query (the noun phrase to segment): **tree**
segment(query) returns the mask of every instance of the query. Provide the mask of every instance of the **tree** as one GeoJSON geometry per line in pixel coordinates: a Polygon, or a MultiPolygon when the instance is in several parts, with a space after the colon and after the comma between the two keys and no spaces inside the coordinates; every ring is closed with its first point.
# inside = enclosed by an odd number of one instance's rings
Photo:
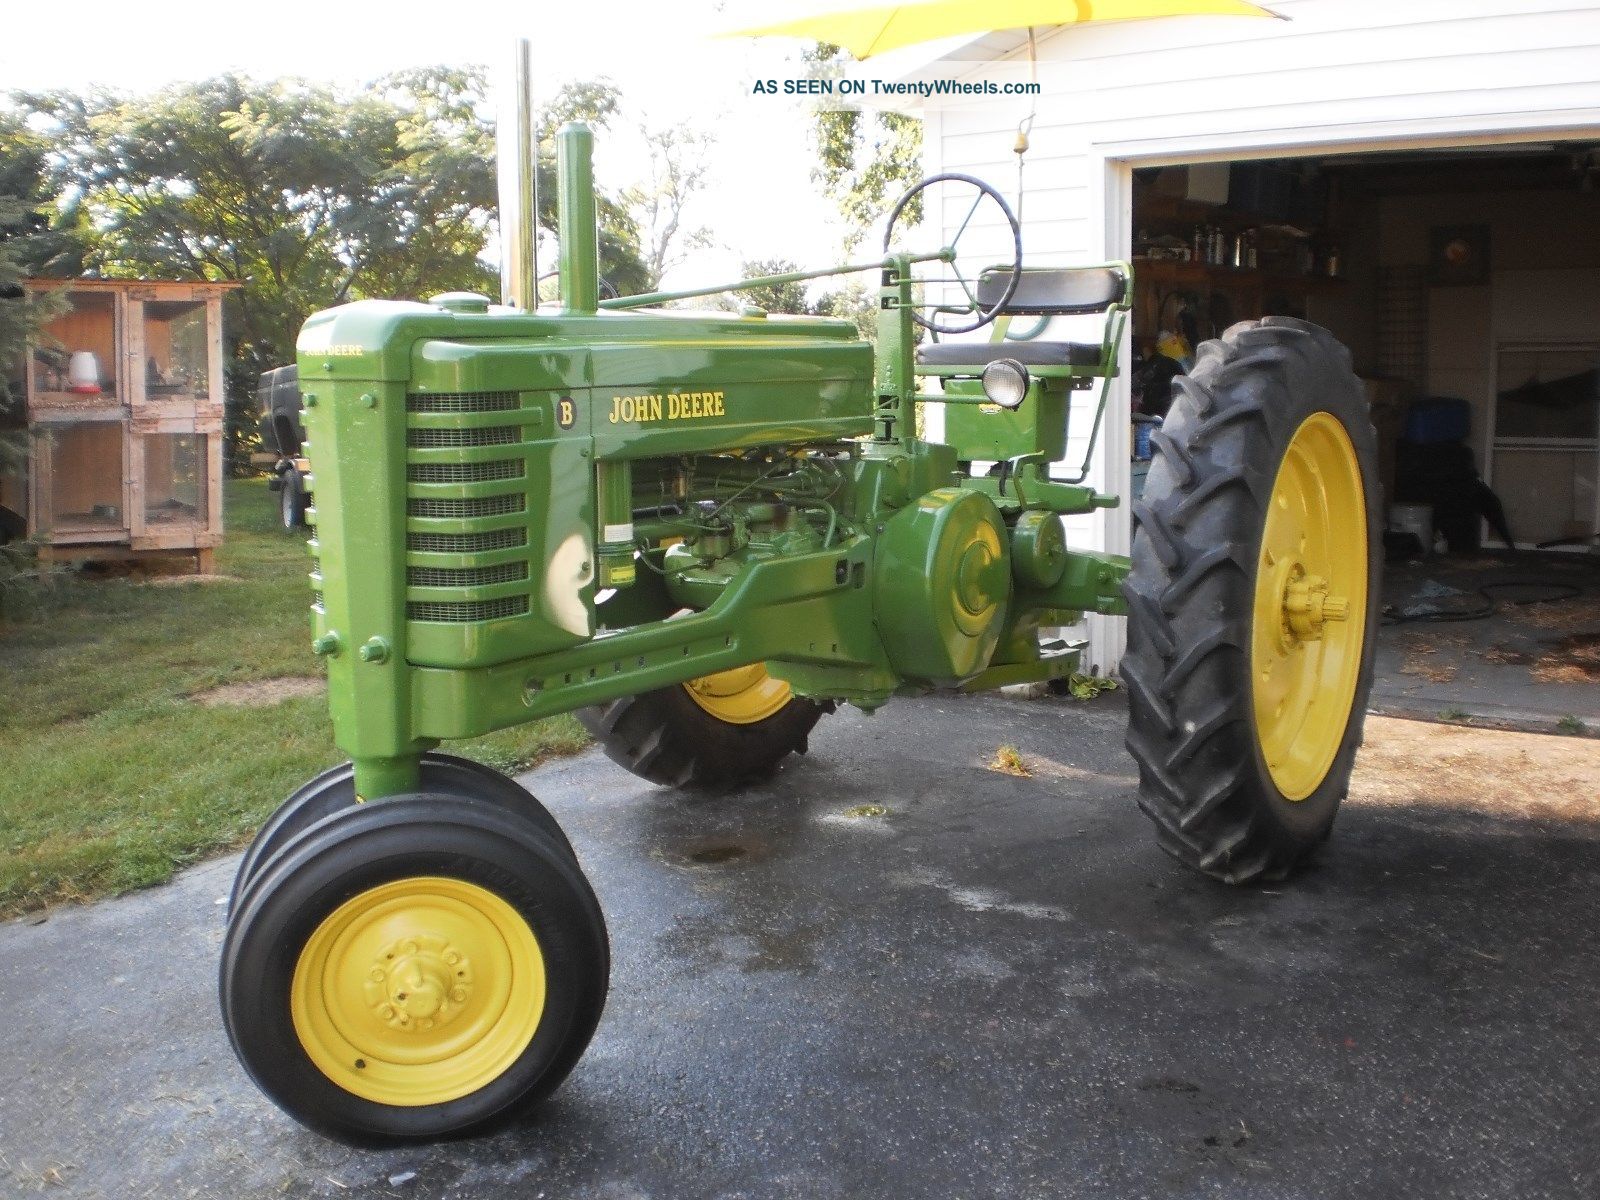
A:
{"type": "Polygon", "coordinates": [[[298,326],[312,310],[362,295],[415,295],[422,288],[482,285],[488,273],[479,262],[492,212],[493,164],[462,112],[483,89],[471,73],[435,70],[396,75],[348,101],[325,88],[288,80],[261,83],[233,74],[127,101],[104,93],[85,97],[61,93],[26,98],[37,116],[51,122],[54,182],[70,217],[82,216],[95,231],[84,265],[110,277],[150,275],[244,283],[230,320],[244,359],[270,366],[290,349],[298,326]]]}
{"type": "MultiPolygon", "coordinates": [[[[877,330],[877,294],[875,286],[858,278],[842,280],[838,287],[823,294],[814,302],[808,300],[806,281],[762,286],[741,291],[723,293],[711,300],[714,306],[726,311],[737,311],[741,305],[753,304],[773,313],[835,317],[853,321],[863,339],[875,342],[877,330]]],[[[742,261],[740,271],[744,279],[792,273],[801,269],[794,261],[779,258],[742,261]]]]}
{"type": "MultiPolygon", "coordinates": [[[[606,79],[570,83],[563,86],[547,107],[537,127],[538,226],[553,238],[559,235],[557,156],[556,133],[568,122],[582,122],[597,130],[608,130],[621,109],[621,92],[606,79]]],[[[649,291],[649,271],[639,249],[640,239],[637,224],[623,203],[597,189],[596,200],[600,269],[603,280],[621,295],[649,291]]],[[[553,296],[555,288],[553,272],[547,271],[541,286],[541,296],[553,296]]]]}
{"type": "MultiPolygon", "coordinates": [[[[27,350],[48,314],[36,298],[27,297],[20,282],[27,276],[25,247],[29,239],[36,235],[36,214],[17,195],[0,193],[0,475],[15,473],[24,464],[26,452],[25,433],[21,427],[21,376],[27,350]]],[[[0,522],[0,541],[4,541],[4,522],[0,522]]]]}
{"type": "MultiPolygon", "coordinates": [[[[299,326],[316,310],[361,297],[415,298],[447,290],[494,291],[495,273],[482,259],[497,217],[494,142],[482,70],[435,67],[394,74],[352,95],[290,78],[263,82],[231,74],[132,99],[102,93],[17,96],[16,102],[48,138],[48,194],[59,198],[63,226],[90,231],[81,265],[108,277],[155,277],[240,282],[229,303],[230,364],[229,451],[234,463],[242,461],[254,436],[254,380],[258,372],[290,360],[299,326]]],[[[631,224],[616,202],[601,198],[601,267],[624,286],[639,287],[645,277],[631,224]]],[[[604,123],[616,109],[616,89],[599,83],[567,89],[552,118],[584,117],[604,123]]],[[[553,129],[547,124],[541,139],[540,172],[552,176],[542,195],[541,223],[555,228],[553,129]]]]}
{"type": "Polygon", "coordinates": [[[849,319],[856,325],[859,335],[865,340],[876,342],[878,312],[877,289],[857,277],[849,280],[837,289],[824,293],[813,306],[813,311],[818,315],[849,319]]]}
{"type": "MultiPolygon", "coordinates": [[[[743,305],[755,305],[771,313],[808,315],[814,313],[806,297],[806,286],[803,281],[782,284],[768,285],[721,294],[713,301],[716,307],[729,311],[736,311],[743,305]]],[[[801,269],[795,262],[785,259],[748,260],[741,263],[740,274],[743,279],[796,272],[801,269]]]]}
{"type": "MultiPolygon", "coordinates": [[[[856,110],[818,108],[814,114],[814,133],[819,162],[812,174],[852,228],[846,247],[853,250],[875,223],[885,217],[898,197],[921,177],[922,124],[916,117],[885,111],[869,114],[856,110]]],[[[839,46],[819,42],[802,57],[813,74],[822,74],[847,60],[839,46]]],[[[920,221],[920,196],[906,215],[911,222],[920,221]]]]}
{"type": "MultiPolygon", "coordinates": [[[[22,418],[21,380],[29,347],[58,306],[56,297],[28,296],[21,281],[68,243],[54,234],[39,202],[43,151],[36,138],[12,114],[0,113],[0,476],[19,476],[26,465],[28,448],[26,428],[22,418]]],[[[9,543],[25,529],[24,514],[0,507],[0,613],[8,606],[10,586],[27,564],[25,555],[9,543]]]]}
{"type": "Polygon", "coordinates": [[[695,131],[686,124],[658,129],[640,128],[649,155],[649,178],[624,192],[623,198],[639,230],[646,273],[646,290],[659,290],[664,276],[693,253],[714,243],[707,227],[684,228],[684,214],[695,193],[702,189],[709,168],[708,155],[715,138],[695,131]]]}
{"type": "MultiPolygon", "coordinates": [[[[350,203],[331,223],[337,237],[336,257],[346,266],[334,298],[341,301],[353,296],[414,298],[447,290],[491,291],[497,275],[482,259],[497,208],[494,128],[484,116],[490,104],[484,72],[469,68],[429,67],[396,73],[377,82],[371,90],[382,99],[366,134],[371,160],[352,183],[350,203]]],[[[236,138],[248,147],[243,120],[235,121],[236,138]]]]}
{"type": "Polygon", "coordinates": [[[21,112],[8,108],[0,96],[0,197],[8,197],[17,208],[0,236],[10,244],[14,261],[25,274],[45,276],[69,276],[82,273],[85,231],[64,220],[56,210],[48,163],[51,146],[48,137],[28,126],[21,112]]]}
{"type": "MultiPolygon", "coordinates": [[[[485,242],[488,214],[482,180],[492,180],[492,167],[480,174],[477,188],[463,186],[461,166],[475,148],[462,144],[423,72],[415,80],[398,76],[349,101],[324,88],[289,80],[260,83],[233,74],[129,100],[102,93],[84,96],[61,93],[21,98],[52,135],[52,180],[68,222],[93,230],[83,265],[107,277],[152,277],[241,282],[229,301],[228,328],[231,344],[228,436],[230,459],[240,462],[254,437],[254,377],[291,357],[297,329],[311,312],[356,297],[391,290],[413,296],[423,287],[481,286],[488,273],[476,260],[485,242]],[[458,193],[432,184],[433,170],[458,193]]],[[[457,95],[471,85],[458,77],[457,95]]]]}

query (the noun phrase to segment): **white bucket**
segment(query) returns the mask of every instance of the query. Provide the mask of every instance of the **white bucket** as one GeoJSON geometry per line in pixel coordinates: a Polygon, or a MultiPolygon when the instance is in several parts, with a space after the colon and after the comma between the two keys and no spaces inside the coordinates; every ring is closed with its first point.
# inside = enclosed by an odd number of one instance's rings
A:
{"type": "Polygon", "coordinates": [[[1390,526],[1393,531],[1415,534],[1425,555],[1431,553],[1433,548],[1433,507],[1428,505],[1396,504],[1390,507],[1390,526]]]}

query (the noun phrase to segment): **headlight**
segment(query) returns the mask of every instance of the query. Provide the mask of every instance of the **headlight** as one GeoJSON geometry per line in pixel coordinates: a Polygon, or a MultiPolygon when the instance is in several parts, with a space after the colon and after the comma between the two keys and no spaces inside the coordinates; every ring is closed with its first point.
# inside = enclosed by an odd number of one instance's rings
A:
{"type": "Polygon", "coordinates": [[[981,376],[982,387],[987,398],[992,402],[1007,410],[1016,410],[1027,396],[1030,380],[1026,366],[1013,359],[998,359],[989,363],[984,369],[981,376]]]}

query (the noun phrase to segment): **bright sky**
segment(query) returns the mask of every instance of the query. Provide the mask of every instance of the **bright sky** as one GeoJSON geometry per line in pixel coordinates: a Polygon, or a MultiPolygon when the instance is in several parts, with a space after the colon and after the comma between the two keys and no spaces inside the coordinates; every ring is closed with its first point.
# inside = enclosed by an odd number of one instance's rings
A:
{"type": "MultiPolygon", "coordinates": [[[[811,267],[838,259],[843,229],[812,181],[806,101],[799,97],[751,95],[755,78],[799,76],[799,42],[716,38],[712,33],[838,5],[825,0],[775,5],[768,0],[578,0],[574,2],[478,0],[452,5],[412,0],[268,0],[218,5],[214,0],[162,0],[155,4],[77,0],[66,9],[11,0],[0,30],[0,89],[99,86],[139,92],[236,69],[263,78],[286,74],[351,86],[402,67],[441,63],[502,65],[516,35],[531,38],[536,95],[549,95],[568,80],[606,76],[623,90],[625,131],[642,122],[658,127],[689,119],[718,138],[709,186],[687,223],[710,226],[720,247],[679,269],[668,282],[683,287],[735,277],[741,259],[786,257],[811,267]]],[[[615,190],[645,177],[646,169],[638,140],[613,134],[597,147],[597,171],[602,185],[615,190]]]]}

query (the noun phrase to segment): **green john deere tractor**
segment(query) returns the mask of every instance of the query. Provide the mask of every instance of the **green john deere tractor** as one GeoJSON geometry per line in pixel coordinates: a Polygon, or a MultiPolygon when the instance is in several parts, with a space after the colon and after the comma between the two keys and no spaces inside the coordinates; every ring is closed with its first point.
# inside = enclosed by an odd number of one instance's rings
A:
{"type": "MultiPolygon", "coordinates": [[[[1199,870],[1233,883],[1281,877],[1325,840],[1349,779],[1370,680],[1379,546],[1373,432],[1345,351],[1321,328],[1286,318],[1242,323],[1203,347],[1160,432],[1130,560],[1068,547],[1061,519],[1119,502],[1049,468],[1065,458],[1069,414],[1099,424],[1131,291],[1129,266],[1026,270],[1017,222],[999,193],[969,176],[937,176],[918,185],[896,211],[882,260],[835,270],[871,270],[880,278],[876,348],[845,321],[661,309],[666,301],[720,290],[599,300],[590,132],[572,125],[560,133],[560,307],[502,307],[459,293],[420,303],[359,302],[312,317],[299,339],[299,375],[314,483],[313,649],[326,659],[336,737],[352,761],[308,783],[277,811],[248,850],[236,881],[221,963],[221,1009],[240,1060],[269,1097],[311,1128],[352,1141],[433,1138],[480,1127],[539,1101],[574,1067],[596,1027],[608,986],[608,945],[600,908],[560,827],[514,780],[434,750],[437,744],[575,709],[611,759],[656,784],[724,788],[773,771],[840,702],[871,711],[896,696],[1060,678],[1079,666],[1079,647],[1044,635],[1088,613],[1129,615],[1130,745],[1162,847],[1199,870]],[[965,265],[959,242],[921,255],[894,249],[902,212],[933,187],[970,193],[964,232],[984,205],[1010,233],[1008,262],[965,265]],[[1044,341],[1045,317],[1101,315],[1098,341],[1044,341]],[[917,437],[917,405],[945,406],[944,441],[917,437]],[[939,334],[990,328],[990,341],[916,341],[917,326],[939,334]]],[[[821,270],[746,282],[757,285],[834,274],[821,270]]]]}

